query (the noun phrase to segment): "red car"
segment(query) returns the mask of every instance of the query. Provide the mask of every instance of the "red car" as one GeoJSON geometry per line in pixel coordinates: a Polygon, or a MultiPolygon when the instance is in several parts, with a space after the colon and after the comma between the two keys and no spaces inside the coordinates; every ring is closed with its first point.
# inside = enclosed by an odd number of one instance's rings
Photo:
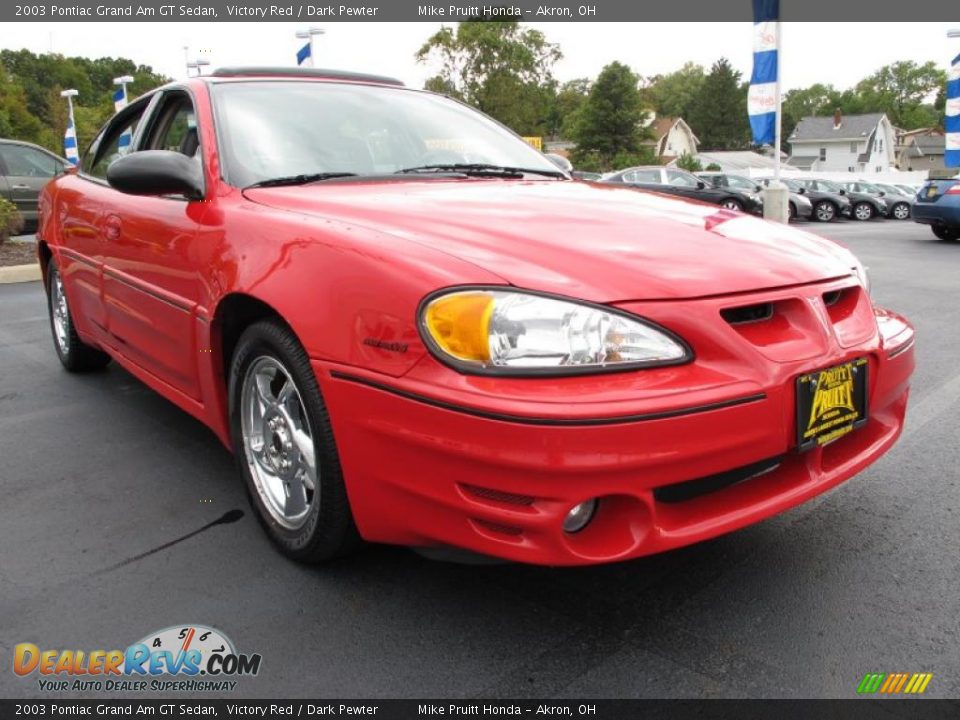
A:
{"type": "Polygon", "coordinates": [[[48,184],[41,199],[39,245],[56,351],[71,372],[116,363],[208,425],[235,454],[253,504],[270,537],[292,558],[320,562],[367,541],[464,549],[529,563],[569,565],[618,561],[701,541],[761,520],[824,492],[866,468],[893,445],[902,428],[914,358],[912,328],[905,319],[872,305],[863,268],[850,252],[830,241],[723,209],[628,189],[575,181],[499,123],[451,99],[405,87],[387,78],[315,70],[237,69],[169,85],[136,100],[109,122],[85,153],[79,169],[48,184]],[[132,133],[130,151],[121,154],[120,137],[132,133]]]}

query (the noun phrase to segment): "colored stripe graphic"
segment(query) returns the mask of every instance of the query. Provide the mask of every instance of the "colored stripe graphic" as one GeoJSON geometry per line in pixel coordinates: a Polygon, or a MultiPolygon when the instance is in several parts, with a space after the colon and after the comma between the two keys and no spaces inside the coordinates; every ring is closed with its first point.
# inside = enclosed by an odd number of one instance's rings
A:
{"type": "Polygon", "coordinates": [[[923,694],[933,677],[933,673],[867,673],[863,677],[856,690],[857,694],[884,694],[888,695],[899,694],[923,694]]]}

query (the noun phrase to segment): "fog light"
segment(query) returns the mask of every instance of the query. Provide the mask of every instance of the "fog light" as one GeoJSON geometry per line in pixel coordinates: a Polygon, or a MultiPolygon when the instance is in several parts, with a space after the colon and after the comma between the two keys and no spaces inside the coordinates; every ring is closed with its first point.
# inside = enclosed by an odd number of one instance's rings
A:
{"type": "Polygon", "coordinates": [[[565,518],[563,524],[563,530],[568,533],[577,533],[586,527],[593,518],[598,503],[596,499],[591,499],[574,506],[568,513],[565,518]]]}

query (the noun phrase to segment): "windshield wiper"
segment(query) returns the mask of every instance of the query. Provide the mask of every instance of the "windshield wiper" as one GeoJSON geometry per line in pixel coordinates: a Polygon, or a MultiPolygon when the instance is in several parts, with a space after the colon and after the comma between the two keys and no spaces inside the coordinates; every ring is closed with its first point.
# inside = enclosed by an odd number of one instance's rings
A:
{"type": "Polygon", "coordinates": [[[562,179],[567,178],[566,174],[558,170],[550,170],[505,166],[481,163],[452,163],[450,164],[431,164],[400,169],[395,172],[399,174],[409,174],[420,173],[424,174],[437,173],[455,173],[473,176],[519,178],[526,174],[533,174],[562,179]]]}
{"type": "Polygon", "coordinates": [[[338,178],[351,177],[357,176],[357,173],[343,172],[327,172],[321,173],[299,174],[268,179],[256,182],[243,188],[246,189],[264,187],[286,186],[298,185],[338,178]]]}

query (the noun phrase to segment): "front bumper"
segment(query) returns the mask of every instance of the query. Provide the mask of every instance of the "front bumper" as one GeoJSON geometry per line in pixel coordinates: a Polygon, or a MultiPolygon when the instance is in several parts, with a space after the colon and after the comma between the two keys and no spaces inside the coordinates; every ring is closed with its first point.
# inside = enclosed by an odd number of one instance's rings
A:
{"type": "Polygon", "coordinates": [[[313,361],[330,412],[353,513],[362,536],[371,541],[418,546],[451,546],[522,562],[553,565],[579,565],[624,560],[697,542],[746,526],[801,503],[833,487],[864,469],[892,446],[902,429],[913,365],[913,328],[895,314],[880,311],[871,340],[795,362],[771,360],[757,367],[754,380],[744,381],[712,370],[708,343],[702,346],[697,363],[653,371],[604,376],[616,390],[604,393],[601,379],[520,380],[521,385],[495,378],[466,378],[443,394],[431,378],[451,371],[427,366],[402,378],[389,378],[352,368],[313,361]],[[869,419],[865,426],[828,445],[803,453],[796,452],[794,378],[799,374],[865,355],[869,360],[869,419]],[[590,498],[601,498],[595,517],[583,531],[570,535],[561,529],[565,514],[575,505],[590,498]],[[697,495],[717,477],[773,459],[779,462],[775,470],[697,495]],[[651,381],[630,400],[613,400],[615,394],[639,378],[651,381]],[[666,487],[696,490],[689,500],[664,497],[666,487]]]}

